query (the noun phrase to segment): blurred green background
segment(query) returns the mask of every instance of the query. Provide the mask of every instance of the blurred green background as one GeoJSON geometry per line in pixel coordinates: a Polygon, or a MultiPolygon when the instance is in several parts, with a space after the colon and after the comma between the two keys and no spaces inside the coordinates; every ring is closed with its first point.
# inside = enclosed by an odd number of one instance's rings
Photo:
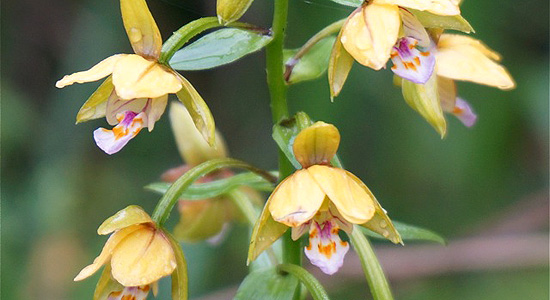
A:
{"type": "MultiPolygon", "coordinates": [[[[466,83],[459,84],[459,93],[472,104],[479,117],[477,125],[469,130],[449,115],[449,136],[442,141],[431,127],[404,103],[399,89],[393,86],[391,71],[375,72],[356,64],[341,95],[331,104],[326,77],[292,86],[288,95],[292,111],[305,110],[313,119],[336,123],[342,134],[340,154],[346,166],[370,187],[394,219],[436,230],[451,241],[448,247],[410,243],[405,247],[376,243],[398,299],[548,299],[548,149],[549,137],[548,114],[548,0],[508,1],[465,1],[461,11],[477,31],[475,36],[503,55],[503,62],[519,85],[512,92],[466,83]]],[[[76,85],[58,91],[53,84],[65,74],[85,69],[113,53],[132,53],[120,17],[118,1],[77,0],[3,1],[1,15],[2,95],[2,265],[1,295],[3,299],[90,299],[98,276],[75,284],[71,279],[98,254],[106,239],[95,234],[100,222],[128,204],[138,204],[151,212],[159,196],[142,190],[144,185],[157,180],[164,170],[181,164],[166,114],[151,133],[141,133],[122,151],[110,158],[94,145],[91,131],[107,124],[103,119],[74,126],[76,111],[100,83],[76,85]]],[[[260,52],[215,70],[185,73],[208,103],[233,156],[266,169],[276,169],[276,145],[271,139],[271,124],[264,68],[264,53],[260,52]]],[[[206,299],[229,299],[246,272],[247,228],[234,226],[225,242],[215,248],[207,244],[183,245],[189,264],[191,297],[206,299]]],[[[299,47],[325,24],[346,17],[352,9],[324,0],[291,0],[287,44],[291,48],[299,47]]],[[[186,22],[215,13],[215,0],[148,0],[149,5],[165,38],[186,22]]],[[[319,277],[334,299],[364,299],[368,289],[352,253],[340,275],[319,277]]],[[[272,1],[256,0],[242,20],[265,27],[270,25],[272,1]]],[[[167,300],[166,287],[159,297],[167,300]]]]}

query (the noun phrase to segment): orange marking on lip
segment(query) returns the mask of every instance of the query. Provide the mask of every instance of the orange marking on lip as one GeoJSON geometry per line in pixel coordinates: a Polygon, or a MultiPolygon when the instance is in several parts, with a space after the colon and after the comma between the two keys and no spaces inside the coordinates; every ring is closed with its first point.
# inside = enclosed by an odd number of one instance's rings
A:
{"type": "Polygon", "coordinates": [[[420,52],[421,55],[425,56],[429,56],[430,54],[430,52],[428,51],[424,52],[420,52]]]}
{"type": "Polygon", "coordinates": [[[348,243],[345,241],[340,241],[341,246],[346,247],[348,243]]]}
{"type": "Polygon", "coordinates": [[[393,52],[390,54],[390,58],[392,59],[396,57],[397,55],[398,57],[398,53],[397,52],[393,52]]]}
{"type": "Polygon", "coordinates": [[[331,243],[325,246],[318,244],[318,251],[328,259],[336,252],[336,244],[333,240],[331,243]]]}
{"type": "Polygon", "coordinates": [[[398,67],[395,65],[394,65],[390,68],[393,70],[394,70],[398,67]]]}
{"type": "Polygon", "coordinates": [[[136,299],[134,295],[126,295],[122,297],[121,300],[134,300],[136,299]]]}
{"type": "Polygon", "coordinates": [[[421,61],[420,61],[419,57],[414,57],[415,64],[416,63],[419,67],[421,65],[421,61]]]}
{"type": "Polygon", "coordinates": [[[462,114],[464,112],[463,109],[462,109],[458,107],[454,107],[453,110],[453,112],[451,113],[456,114],[462,114]]]}
{"type": "Polygon", "coordinates": [[[116,297],[120,296],[122,292],[123,291],[114,291],[116,292],[111,292],[109,295],[109,296],[116,297]]]}
{"type": "Polygon", "coordinates": [[[148,292],[150,289],[150,287],[151,286],[147,285],[142,287],[141,286],[137,288],[140,290],[144,292],[148,292]]]}
{"type": "Polygon", "coordinates": [[[414,71],[418,70],[417,69],[415,65],[411,62],[405,62],[406,68],[408,69],[412,69],[414,71]]]}

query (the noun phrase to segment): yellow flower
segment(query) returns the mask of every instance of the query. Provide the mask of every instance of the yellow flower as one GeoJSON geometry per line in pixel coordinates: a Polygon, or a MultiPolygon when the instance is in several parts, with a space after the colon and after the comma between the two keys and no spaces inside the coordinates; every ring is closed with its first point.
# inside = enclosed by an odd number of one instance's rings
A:
{"type": "Polygon", "coordinates": [[[139,206],[129,206],[106,220],[98,229],[98,234],[102,235],[111,234],[100,254],[91,265],[87,266],[75,277],[74,281],[80,281],[90,276],[105,264],[110,271],[112,278],[122,286],[111,293],[112,299],[122,295],[132,295],[138,299],[145,299],[151,285],[155,286],[156,282],[161,278],[172,274],[177,265],[175,250],[166,234],[154,224],[153,220],[139,206]]]}
{"type": "MultiPolygon", "coordinates": [[[[144,0],[120,0],[121,10],[125,28],[131,44],[136,54],[116,54],[103,60],[89,70],[67,75],[56,83],[56,87],[61,88],[74,83],[91,82],[109,76],[104,82],[82,107],[77,116],[77,123],[106,116],[109,124],[117,126],[112,130],[100,128],[94,132],[94,138],[98,146],[108,154],[116,153],[145,127],[152,131],[155,122],[162,116],[166,106],[168,94],[176,93],[183,102],[195,102],[196,109],[205,110],[203,114],[211,119],[210,113],[201,98],[191,84],[182,76],[170,68],[160,64],[158,60],[161,52],[162,42],[161,36],[157,26],[144,0]]],[[[205,137],[210,143],[214,142],[212,134],[214,129],[213,124],[206,124],[205,137]]]]}
{"type": "Polygon", "coordinates": [[[408,12],[407,8],[423,11],[427,11],[439,15],[459,15],[460,11],[457,2],[453,0],[373,0],[364,4],[351,14],[342,28],[339,40],[342,44],[344,49],[358,62],[368,67],[378,70],[385,67],[394,46],[398,41],[399,36],[410,35],[410,31],[414,31],[414,37],[419,41],[421,46],[428,47],[423,42],[429,41],[424,29],[412,14],[408,12]]]}
{"type": "Polygon", "coordinates": [[[396,243],[400,243],[401,239],[387,215],[371,192],[362,181],[348,171],[331,166],[330,162],[336,153],[340,140],[339,132],[334,125],[318,122],[299,133],[294,141],[293,150],[296,158],[303,168],[288,177],[279,184],[269,198],[254,231],[249,254],[249,261],[254,259],[283,233],[288,227],[292,228],[292,238],[296,240],[309,229],[309,244],[305,249],[305,253],[312,263],[328,274],[334,274],[342,264],[344,256],[349,248],[348,242],[341,241],[338,235],[340,229],[350,234],[354,224],[359,224],[376,232],[396,243]],[[282,223],[278,226],[275,222],[282,223]]]}
{"type": "Polygon", "coordinates": [[[452,113],[465,125],[469,127],[473,126],[478,118],[468,102],[457,96],[455,80],[468,81],[495,87],[504,90],[515,88],[515,82],[506,69],[497,62],[501,60],[501,56],[476,39],[464,35],[448,34],[441,34],[438,38],[435,50],[435,73],[425,85],[417,85],[403,78],[402,83],[403,94],[406,101],[443,135],[446,131],[446,122],[442,112],[452,113]]]}

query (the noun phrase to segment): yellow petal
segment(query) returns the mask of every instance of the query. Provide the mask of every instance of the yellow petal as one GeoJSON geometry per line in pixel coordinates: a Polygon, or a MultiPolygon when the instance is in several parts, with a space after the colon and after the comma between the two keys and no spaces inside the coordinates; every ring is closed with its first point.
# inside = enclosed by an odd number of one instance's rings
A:
{"type": "Polygon", "coordinates": [[[274,220],[285,224],[291,227],[296,227],[308,221],[314,216],[321,206],[325,197],[325,193],[321,189],[317,183],[306,169],[302,169],[297,171],[279,184],[273,192],[268,200],[269,206],[269,210],[274,220]]]}
{"type": "Polygon", "coordinates": [[[390,57],[391,50],[397,40],[401,24],[398,6],[394,5],[372,3],[355,11],[350,17],[344,26],[341,41],[345,48],[359,63],[377,70],[383,68],[390,57]]]}
{"type": "Polygon", "coordinates": [[[148,60],[138,55],[127,55],[118,61],[113,71],[113,83],[115,87],[117,95],[124,100],[128,100],[136,98],[157,98],[164,95],[177,92],[182,88],[182,84],[173,71],[167,69],[156,62],[148,60]]]}
{"type": "Polygon", "coordinates": [[[403,79],[402,84],[402,91],[405,101],[427,121],[432,125],[441,136],[443,138],[446,133],[446,123],[440,103],[437,84],[437,77],[435,72],[425,84],[416,84],[410,81],[403,79]]]}
{"type": "Polygon", "coordinates": [[[354,58],[346,51],[341,41],[342,34],[343,30],[341,30],[333,46],[331,54],[329,61],[328,70],[328,76],[330,91],[331,99],[339,95],[341,91],[349,73],[353,65],[354,58]]]}
{"type": "Polygon", "coordinates": [[[256,222],[252,232],[247,261],[247,265],[258,257],[262,252],[268,248],[285,233],[288,228],[287,226],[274,220],[269,210],[270,200],[268,200],[265,205],[259,218],[256,222]]]}
{"type": "Polygon", "coordinates": [[[227,156],[227,152],[224,140],[217,130],[215,133],[215,141],[216,147],[211,147],[206,141],[196,127],[187,109],[181,103],[173,102],[170,107],[170,120],[179,153],[187,164],[191,166],[195,166],[208,160],[218,158],[222,158],[227,156]]]}
{"type": "Polygon", "coordinates": [[[114,87],[112,83],[112,79],[110,75],[98,88],[88,99],[80,109],[77,114],[76,121],[77,124],[83,122],[94,119],[100,118],[105,116],[106,112],[107,101],[110,96],[113,95],[114,87]]]}
{"type": "Polygon", "coordinates": [[[226,25],[239,19],[247,10],[250,6],[254,0],[217,0],[217,14],[221,24],[226,25]]]}
{"type": "Polygon", "coordinates": [[[145,111],[147,115],[147,123],[146,125],[150,133],[154,128],[154,126],[155,122],[159,120],[164,112],[167,105],[168,97],[168,95],[164,95],[159,97],[155,98],[152,99],[150,104],[146,109],[145,111]]]}
{"type": "Polygon", "coordinates": [[[374,3],[383,4],[391,4],[407,8],[410,8],[422,11],[428,11],[440,15],[460,15],[460,10],[458,5],[458,1],[454,0],[374,0],[374,3]]]}
{"type": "Polygon", "coordinates": [[[98,229],[98,234],[105,235],[117,230],[128,227],[132,225],[146,223],[154,223],[150,217],[141,207],[134,205],[130,205],[109,218],[102,223],[98,229]]]}
{"type": "Polygon", "coordinates": [[[99,256],[94,259],[93,263],[89,265],[82,269],[78,275],[74,279],[74,281],[79,281],[84,279],[90,276],[94,273],[103,265],[108,262],[111,257],[113,251],[121,241],[129,235],[138,230],[140,231],[141,225],[135,225],[123,229],[119,231],[114,234],[108,239],[99,256]]]}
{"type": "MultiPolygon", "coordinates": [[[[361,187],[373,200],[375,211],[373,216],[368,222],[361,225],[383,236],[388,239],[394,243],[403,243],[400,235],[389,218],[385,210],[381,206],[374,195],[362,181],[352,173],[346,171],[347,175],[361,187]]],[[[348,229],[351,231],[351,228],[348,229]]]]}
{"type": "Polygon", "coordinates": [[[317,164],[329,164],[336,153],[340,142],[340,135],[337,128],[333,125],[322,122],[316,122],[315,124],[303,130],[297,135],[293,145],[293,152],[298,162],[305,168],[317,164]]]}
{"type": "Polygon", "coordinates": [[[134,232],[119,243],[113,252],[111,261],[112,273],[113,277],[124,286],[137,286],[149,284],[154,282],[165,276],[170,275],[174,270],[176,266],[176,260],[175,255],[170,243],[161,231],[148,226],[142,226],[142,228],[134,232]]]}
{"type": "Polygon", "coordinates": [[[442,77],[437,77],[438,90],[441,106],[443,111],[448,112],[452,112],[455,107],[455,104],[457,96],[456,85],[454,81],[450,79],[442,77]]]}
{"type": "Polygon", "coordinates": [[[109,75],[112,73],[118,61],[127,56],[126,54],[116,54],[105,59],[100,62],[87,71],[83,71],[64,76],[62,79],[56,82],[56,88],[62,88],[66,86],[71,85],[74,83],[80,83],[91,82],[96,81],[109,75]]]}
{"type": "Polygon", "coordinates": [[[210,146],[215,146],[215,126],[214,119],[208,106],[190,82],[180,75],[179,76],[183,88],[176,93],[179,100],[183,103],[190,115],[196,127],[210,146]]]}
{"type": "Polygon", "coordinates": [[[455,35],[443,34],[440,39],[436,56],[437,75],[457,80],[464,80],[496,87],[505,90],[511,89],[515,87],[515,83],[513,79],[505,68],[494,61],[500,58],[498,54],[485,46],[480,42],[472,38],[455,35]]]}
{"type": "Polygon", "coordinates": [[[326,166],[314,165],[306,170],[312,176],[340,213],[347,221],[356,224],[361,224],[370,220],[375,212],[374,200],[371,195],[364,190],[345,170],[326,166]]]}
{"type": "Polygon", "coordinates": [[[120,2],[123,21],[128,36],[135,53],[147,58],[152,58],[156,60],[160,55],[162,44],[162,39],[158,28],[148,8],[145,0],[121,0],[120,2]]]}

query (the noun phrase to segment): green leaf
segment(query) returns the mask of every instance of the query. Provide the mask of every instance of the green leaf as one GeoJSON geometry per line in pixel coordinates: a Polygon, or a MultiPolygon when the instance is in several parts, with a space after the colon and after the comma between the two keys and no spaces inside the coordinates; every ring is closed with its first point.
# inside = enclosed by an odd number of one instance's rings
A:
{"type": "Polygon", "coordinates": [[[246,55],[257,51],[266,46],[272,40],[272,36],[248,30],[233,28],[224,28],[205,35],[198,40],[176,52],[169,63],[175,70],[200,70],[209,69],[230,63],[246,55]]]}
{"type": "Polygon", "coordinates": [[[289,275],[282,275],[277,272],[275,268],[271,268],[267,269],[252,272],[247,276],[241,284],[234,299],[235,300],[248,300],[252,299],[273,300],[281,300],[292,299],[299,282],[296,277],[289,275]]]}
{"type": "MultiPolygon", "coordinates": [[[[196,183],[188,187],[182,194],[181,198],[187,200],[198,200],[216,197],[225,194],[238,187],[245,185],[261,191],[273,191],[273,184],[257,174],[250,172],[239,174],[226,178],[204,183],[196,183]]],[[[156,182],[145,186],[145,189],[162,194],[166,193],[172,183],[160,182],[156,182]]],[[[276,172],[272,172],[273,176],[277,176],[276,172]]]]}
{"type": "Polygon", "coordinates": [[[474,32],[474,30],[467,20],[460,15],[450,16],[444,16],[431,13],[426,11],[422,11],[411,9],[406,9],[413,13],[423,26],[427,28],[435,28],[455,30],[461,31],[467,33],[474,32]]]}
{"type": "Polygon", "coordinates": [[[172,300],[188,300],[188,281],[187,264],[180,245],[167,231],[163,230],[164,233],[168,238],[173,248],[177,263],[176,268],[171,275],[171,284],[172,300]]]}
{"type": "Polygon", "coordinates": [[[296,277],[304,284],[307,289],[311,294],[312,298],[315,300],[329,300],[330,298],[321,284],[315,277],[306,270],[298,265],[290,264],[282,264],[278,265],[278,269],[285,272],[289,273],[296,277]]]}
{"type": "Polygon", "coordinates": [[[353,246],[360,259],[366,278],[372,294],[375,300],[394,300],[389,285],[384,273],[368,239],[364,236],[359,226],[355,225],[350,236],[350,239],[353,246]]]}
{"type": "Polygon", "coordinates": [[[221,158],[207,161],[193,168],[184,174],[173,183],[159,201],[153,213],[152,218],[157,225],[161,226],[167,220],[172,209],[177,202],[182,196],[183,192],[196,180],[214,171],[224,168],[240,168],[249,170],[261,176],[274,183],[279,179],[267,172],[239,160],[228,158],[221,158]]]}
{"type": "Polygon", "coordinates": [[[352,7],[358,7],[363,4],[364,1],[362,0],[330,0],[332,1],[339,4],[352,7]]]}
{"type": "Polygon", "coordinates": [[[292,61],[293,57],[297,54],[300,49],[284,50],[284,58],[283,58],[287,65],[293,65],[292,71],[287,82],[291,84],[318,78],[326,72],[332,48],[336,38],[332,36],[323,39],[318,42],[303,56],[296,62],[292,61]]]}
{"type": "Polygon", "coordinates": [[[437,76],[435,72],[425,84],[417,84],[407,80],[403,79],[402,84],[402,93],[405,101],[425,119],[428,123],[432,125],[441,136],[442,139],[446,134],[446,123],[440,103],[437,84],[437,76]]]}
{"type": "MultiPolygon", "coordinates": [[[[430,230],[396,221],[392,221],[395,228],[400,234],[402,239],[406,241],[412,241],[416,240],[423,241],[430,241],[445,245],[447,244],[446,240],[438,234],[430,230]]],[[[368,229],[361,226],[363,233],[370,237],[382,239],[386,239],[383,236],[368,229]]]]}

